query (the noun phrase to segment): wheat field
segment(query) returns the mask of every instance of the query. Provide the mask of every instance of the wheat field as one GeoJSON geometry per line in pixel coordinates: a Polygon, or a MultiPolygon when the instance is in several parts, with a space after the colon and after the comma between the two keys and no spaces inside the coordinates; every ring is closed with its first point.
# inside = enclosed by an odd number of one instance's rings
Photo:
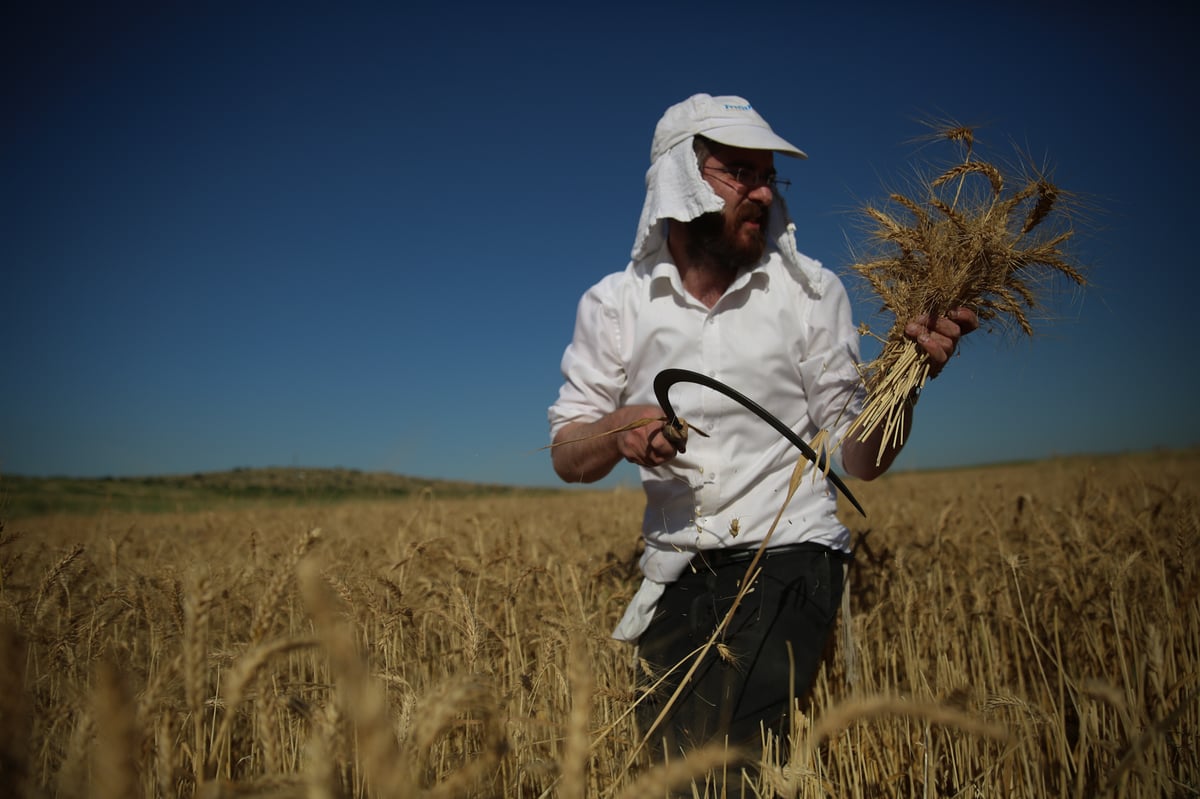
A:
{"type": "Polygon", "coordinates": [[[773,743],[739,761],[713,748],[661,767],[645,762],[631,710],[641,685],[632,649],[607,637],[634,590],[642,495],[631,489],[455,499],[429,491],[405,500],[224,507],[195,512],[48,514],[6,520],[0,536],[0,780],[12,797],[643,797],[690,786],[694,796],[720,796],[724,780],[746,779],[754,795],[792,797],[1187,797],[1200,795],[1200,575],[1197,564],[1200,451],[1184,450],[937,472],[899,473],[853,488],[871,516],[843,515],[856,534],[849,607],[812,694],[795,712],[793,751],[781,767],[773,743]],[[739,778],[738,764],[759,765],[739,778]]]}

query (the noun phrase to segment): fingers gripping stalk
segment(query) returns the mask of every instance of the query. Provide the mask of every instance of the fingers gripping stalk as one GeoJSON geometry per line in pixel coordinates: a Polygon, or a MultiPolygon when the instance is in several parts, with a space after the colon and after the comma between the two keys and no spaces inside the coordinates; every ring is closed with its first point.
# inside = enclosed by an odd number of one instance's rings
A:
{"type": "Polygon", "coordinates": [[[816,453],[808,444],[786,425],[755,402],[734,389],[711,377],[685,369],[669,368],[658,373],[653,384],[656,399],[663,410],[667,420],[663,430],[664,434],[680,452],[684,452],[686,445],[686,430],[684,422],[676,415],[669,401],[669,390],[672,385],[682,382],[690,382],[718,391],[741,405],[769,424],[797,448],[807,459],[828,476],[830,480],[862,515],[866,516],[865,511],[841,478],[830,468],[825,457],[816,453]]]}

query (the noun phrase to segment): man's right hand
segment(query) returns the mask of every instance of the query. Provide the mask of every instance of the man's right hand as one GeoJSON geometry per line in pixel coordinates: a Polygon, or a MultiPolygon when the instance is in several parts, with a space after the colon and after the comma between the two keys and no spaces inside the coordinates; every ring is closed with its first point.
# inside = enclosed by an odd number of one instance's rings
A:
{"type": "Polygon", "coordinates": [[[617,409],[596,421],[588,423],[580,422],[567,425],[555,437],[552,460],[556,472],[563,481],[589,483],[603,478],[622,460],[650,468],[661,466],[679,453],[662,433],[664,425],[662,409],[655,405],[630,405],[617,409]],[[641,425],[631,426],[642,420],[652,420],[641,425]]]}
{"type": "Polygon", "coordinates": [[[676,456],[679,452],[663,433],[662,409],[652,405],[629,406],[623,410],[631,414],[630,422],[645,418],[654,418],[654,422],[625,431],[618,436],[620,454],[627,461],[643,467],[652,468],[662,465],[676,456]]]}

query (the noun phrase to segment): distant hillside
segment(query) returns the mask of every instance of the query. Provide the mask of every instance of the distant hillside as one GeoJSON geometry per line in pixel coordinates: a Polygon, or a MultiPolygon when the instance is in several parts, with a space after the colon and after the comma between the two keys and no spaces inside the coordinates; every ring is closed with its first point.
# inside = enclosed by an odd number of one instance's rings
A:
{"type": "MultiPolygon", "coordinates": [[[[117,478],[35,478],[0,474],[0,520],[57,513],[192,511],[233,505],[319,503],[361,499],[382,500],[403,498],[428,492],[440,499],[504,494],[529,496],[546,495],[572,489],[566,488],[532,488],[415,478],[386,472],[369,472],[341,468],[329,469],[294,467],[290,468],[247,468],[182,475],[117,478]]],[[[1200,448],[1193,446],[1177,449],[1161,449],[1121,453],[1059,456],[1043,460],[916,471],[929,472],[965,472],[1080,461],[1112,466],[1177,459],[1192,461],[1200,457],[1200,448]]],[[[894,479],[913,471],[894,470],[882,479],[894,479]]]]}
{"type": "Polygon", "coordinates": [[[439,497],[480,496],[490,494],[539,494],[553,490],[414,478],[396,474],[345,469],[276,468],[271,467],[178,475],[116,478],[40,478],[0,475],[0,518],[14,518],[51,513],[91,513],[104,510],[137,511],[195,510],[221,503],[244,504],[282,502],[327,502],[354,499],[397,499],[428,491],[439,497]]]}

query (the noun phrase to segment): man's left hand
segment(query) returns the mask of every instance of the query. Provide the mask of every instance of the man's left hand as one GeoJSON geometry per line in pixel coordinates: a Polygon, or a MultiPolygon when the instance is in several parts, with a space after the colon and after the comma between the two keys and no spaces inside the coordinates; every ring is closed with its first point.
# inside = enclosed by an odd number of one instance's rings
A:
{"type": "Polygon", "coordinates": [[[977,314],[969,308],[955,307],[931,323],[929,315],[921,316],[909,321],[905,328],[905,333],[916,342],[928,355],[931,365],[929,374],[930,378],[936,377],[956,350],[960,338],[979,328],[979,320],[977,314]]]}

